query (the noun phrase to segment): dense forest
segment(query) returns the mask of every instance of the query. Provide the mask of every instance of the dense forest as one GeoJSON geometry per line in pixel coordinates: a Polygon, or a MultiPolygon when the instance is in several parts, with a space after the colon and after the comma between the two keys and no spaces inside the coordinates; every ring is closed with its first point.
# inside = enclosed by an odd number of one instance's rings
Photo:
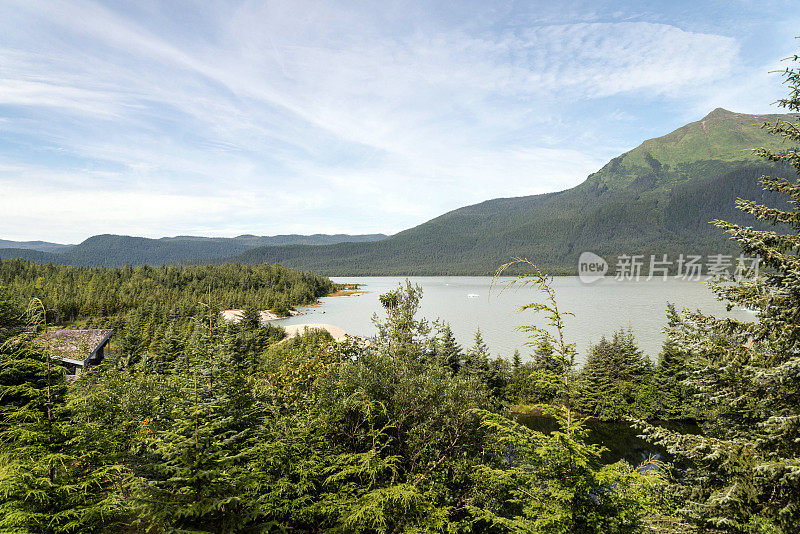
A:
{"type": "MultiPolygon", "coordinates": [[[[797,264],[795,237],[718,222],[750,253],[764,257],[772,271],[766,277],[719,283],[716,291],[731,302],[758,310],[759,322],[747,323],[670,310],[669,336],[656,366],[643,357],[630,332],[618,331],[591,348],[585,366],[577,368],[575,346],[563,338],[563,316],[549,278],[528,261],[515,261],[533,273],[512,283],[532,283],[544,296],[527,307],[547,318],[550,328],[528,327],[533,358],[492,359],[479,331],[469,349],[461,348],[447,325],[417,319],[422,290],[408,283],[380,297],[385,314],[375,319],[379,335],[372,341],[335,342],[325,333],[313,331],[284,342],[279,329],[263,328],[254,320],[223,324],[209,306],[194,309],[192,336],[159,334],[153,350],[142,350],[144,333],[128,330],[125,343],[101,365],[69,383],[44,347],[19,330],[48,316],[25,308],[27,295],[3,289],[0,298],[0,531],[9,532],[483,532],[586,533],[683,532],[792,533],[800,518],[797,466],[798,377],[797,264]],[[606,448],[591,435],[590,419],[627,420],[670,455],[633,464],[606,456],[606,448]],[[510,408],[530,410],[552,421],[547,430],[519,423],[510,408]],[[663,419],[690,419],[696,423],[688,433],[661,423],[663,419]]],[[[57,275],[125,281],[127,290],[147,294],[151,307],[170,307],[172,297],[201,298],[211,279],[226,287],[215,268],[75,269],[4,261],[16,284],[60,302],[59,290],[47,288],[57,275]]],[[[231,286],[249,287],[257,273],[326,287],[325,280],[280,269],[231,266],[231,286]]],[[[740,208],[763,220],[792,223],[798,215],[741,200],[740,208]]],[[[800,201],[800,182],[765,178],[762,184],[800,201]]]]}
{"type": "MultiPolygon", "coordinates": [[[[174,266],[149,267],[97,268],[45,265],[22,260],[0,260],[0,285],[20,302],[29,302],[35,298],[46,311],[42,323],[88,328],[111,328],[116,331],[112,343],[113,349],[131,361],[137,361],[149,353],[160,354],[199,336],[198,318],[216,314],[223,309],[244,309],[246,320],[257,323],[257,311],[269,309],[284,316],[295,306],[312,304],[335,289],[335,285],[326,278],[269,264],[253,265],[232,264],[178,267],[174,266]]],[[[262,334],[268,338],[276,335],[277,328],[271,327],[262,334]]]]}
{"type": "Polygon", "coordinates": [[[70,247],[71,245],[60,244],[56,243],[41,241],[16,241],[0,239],[0,248],[12,248],[24,250],[31,250],[43,252],[57,252],[62,251],[70,247]]]}
{"type": "MultiPolygon", "coordinates": [[[[767,231],[724,221],[714,222],[750,256],[760,256],[767,270],[746,277],[717,279],[713,290],[728,303],[757,311],[757,321],[747,322],[670,309],[666,342],[656,365],[645,359],[629,331],[611,333],[591,348],[584,367],[576,366],[576,347],[563,336],[563,317],[551,279],[529,260],[517,259],[498,268],[498,275],[521,269],[528,273],[510,281],[538,289],[540,298],[523,308],[545,317],[547,327],[527,326],[533,358],[492,359],[479,331],[470,349],[461,348],[447,325],[417,319],[422,290],[408,283],[380,297],[384,314],[376,316],[377,338],[336,343],[325,333],[313,332],[285,341],[280,330],[260,327],[251,314],[238,324],[220,322],[212,301],[245,307],[312,297],[332,288],[330,281],[275,266],[243,267],[80,269],[4,261],[0,308],[0,533],[166,532],[551,533],[685,533],[791,534],[800,522],[800,246],[800,178],[762,177],[760,186],[787,199],[780,207],[739,199],[736,206],[746,215],[775,227],[767,231]],[[173,309],[183,304],[193,335],[156,335],[158,349],[130,352],[144,333],[128,331],[129,342],[102,364],[68,383],[60,366],[24,327],[99,313],[173,309]],[[590,440],[590,418],[627,421],[669,454],[637,464],[607,459],[603,445],[590,440]],[[522,424],[508,408],[524,405],[553,423],[545,430],[522,424]],[[97,311],[79,296],[112,291],[122,303],[97,311]],[[663,424],[662,419],[693,419],[692,431],[663,424]],[[243,295],[261,286],[263,300],[245,302],[243,295]]],[[[778,103],[792,111],[800,111],[800,70],[786,70],[791,96],[778,103]]],[[[798,153],[761,151],[762,156],[800,171],[798,153]]],[[[800,142],[798,122],[777,122],[769,131],[800,142]]]]}
{"type": "MultiPolygon", "coordinates": [[[[639,527],[658,500],[659,478],[623,463],[603,465],[600,446],[586,444],[580,422],[564,423],[567,434],[524,433],[501,414],[505,372],[490,360],[479,336],[474,347],[456,358],[446,353],[447,344],[415,315],[421,294],[411,285],[382,296],[387,315],[373,344],[333,343],[326,335],[313,333],[282,343],[252,343],[265,329],[244,322],[237,325],[200,321],[201,334],[184,345],[135,361],[119,354],[69,386],[45,353],[23,336],[5,342],[0,352],[0,434],[3,439],[0,484],[0,528],[16,532],[140,532],[396,531],[493,530],[502,522],[537,524],[543,532],[578,526],[598,533],[611,524],[625,532],[639,527]],[[541,452],[552,456],[546,463],[536,459],[541,452]],[[508,464],[510,450],[521,459],[508,464]],[[521,487],[534,479],[539,488],[521,487]]],[[[6,293],[3,303],[5,317],[13,304],[6,293]]]]}
{"type": "Polygon", "coordinates": [[[232,264],[178,267],[174,266],[152,267],[148,266],[113,268],[82,268],[66,266],[43,265],[22,260],[0,260],[0,283],[22,299],[39,298],[47,309],[49,322],[65,323],[81,318],[111,316],[148,306],[167,306],[175,310],[194,310],[198,303],[213,295],[213,304],[219,309],[251,307],[261,309],[286,308],[290,306],[310,304],[334,290],[334,284],[326,278],[269,264],[253,265],[232,264]]]}
{"type": "Polygon", "coordinates": [[[64,245],[39,241],[31,242],[16,242],[0,239],[0,259],[27,259],[43,263],[79,266],[106,267],[121,267],[127,264],[134,266],[146,264],[154,266],[191,260],[197,262],[218,258],[230,257],[250,249],[264,246],[301,245],[324,245],[345,242],[370,242],[387,238],[382,234],[349,235],[343,234],[286,235],[266,236],[244,235],[231,238],[216,238],[189,236],[168,237],[157,239],[106,234],[93,236],[76,245],[64,245]]]}

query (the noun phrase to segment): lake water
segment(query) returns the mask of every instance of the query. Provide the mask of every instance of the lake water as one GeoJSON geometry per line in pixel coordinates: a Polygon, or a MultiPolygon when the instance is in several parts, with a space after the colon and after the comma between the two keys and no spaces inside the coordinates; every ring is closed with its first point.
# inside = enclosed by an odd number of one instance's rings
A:
{"type": "MultiPolygon", "coordinates": [[[[576,342],[580,360],[584,359],[587,348],[605,335],[609,336],[616,330],[630,327],[644,352],[655,360],[665,337],[662,331],[666,322],[666,308],[668,301],[680,308],[698,309],[717,315],[753,320],[754,314],[745,310],[736,310],[726,313],[725,304],[719,301],[703,282],[676,279],[643,281],[618,281],[609,277],[589,285],[583,283],[576,277],[556,277],[554,281],[559,310],[575,313],[574,317],[565,317],[567,341],[576,342]]],[[[479,328],[493,354],[510,358],[517,347],[525,358],[531,350],[524,346],[526,335],[515,328],[520,325],[533,324],[544,326],[544,319],[530,311],[518,312],[520,306],[533,301],[542,301],[542,294],[532,288],[508,289],[501,294],[498,286],[491,290],[492,277],[444,277],[408,277],[411,282],[422,287],[423,295],[420,315],[432,320],[438,318],[450,323],[458,342],[465,348],[471,347],[475,331],[479,328]]],[[[407,277],[334,277],[335,282],[364,284],[368,293],[356,296],[322,298],[320,306],[305,309],[305,315],[279,320],[275,324],[329,323],[340,327],[351,334],[366,337],[375,336],[376,330],[371,319],[373,314],[382,312],[378,295],[397,288],[407,277]]]]}

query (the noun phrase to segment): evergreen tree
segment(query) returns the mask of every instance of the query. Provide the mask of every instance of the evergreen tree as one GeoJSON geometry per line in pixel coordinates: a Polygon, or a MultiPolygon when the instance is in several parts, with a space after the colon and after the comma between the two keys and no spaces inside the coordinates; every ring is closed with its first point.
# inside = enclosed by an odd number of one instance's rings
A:
{"type": "Polygon", "coordinates": [[[159,341],[157,352],[157,372],[166,372],[173,367],[178,362],[182,360],[185,348],[185,344],[183,338],[178,333],[175,322],[171,321],[165,330],[163,336],[159,341]]]}
{"type": "Polygon", "coordinates": [[[255,329],[260,327],[261,323],[261,318],[259,310],[252,306],[249,306],[244,308],[242,315],[239,322],[239,326],[244,329],[250,330],[255,329]]]}
{"type": "Polygon", "coordinates": [[[651,388],[652,364],[637,346],[633,335],[630,331],[620,330],[615,332],[610,342],[604,335],[598,343],[590,347],[586,362],[580,373],[580,389],[577,401],[580,410],[603,419],[612,420],[630,416],[648,418],[652,416],[654,399],[651,388]]]}
{"type": "Polygon", "coordinates": [[[457,343],[450,326],[447,322],[441,329],[439,339],[437,345],[438,358],[442,365],[450,369],[451,373],[457,375],[461,366],[462,354],[461,346],[457,343]]]}
{"type": "Polygon", "coordinates": [[[547,329],[533,325],[521,328],[531,334],[532,346],[546,342],[554,348],[554,356],[560,360],[563,373],[559,376],[549,372],[544,375],[555,392],[553,403],[538,406],[543,412],[555,418],[558,430],[548,433],[531,430],[498,414],[480,411],[485,425],[490,431],[490,452],[496,456],[497,463],[488,465],[479,471],[474,508],[481,523],[473,523],[486,531],[507,532],[580,532],[585,533],[636,532],[641,530],[644,518],[655,509],[656,490],[660,483],[658,477],[638,472],[623,462],[603,466],[601,460],[602,446],[587,444],[587,429],[575,416],[573,409],[575,352],[574,344],[565,343],[563,335],[563,313],[559,310],[550,278],[544,275],[529,260],[518,260],[502,267],[497,274],[514,264],[526,265],[535,270],[530,278],[521,277],[522,283],[534,283],[545,295],[546,303],[533,303],[521,308],[545,313],[554,335],[547,329]]]}
{"type": "Polygon", "coordinates": [[[19,260],[0,260],[0,282],[20,304],[35,297],[41,299],[47,309],[49,323],[62,323],[85,319],[88,327],[115,329],[114,343],[123,362],[130,357],[131,364],[158,352],[163,328],[171,322],[176,322],[180,335],[189,334],[191,318],[206,312],[201,303],[211,287],[220,308],[253,310],[269,308],[271,303],[280,302],[286,307],[312,303],[335,289],[333,281],[307,273],[303,273],[272,264],[252,265],[232,264],[177,267],[172,266],[111,269],[45,265],[19,260]]]}
{"type": "Polygon", "coordinates": [[[67,439],[60,424],[65,411],[64,398],[66,391],[62,368],[58,367],[41,351],[18,341],[8,342],[0,347],[0,440],[0,471],[0,528],[7,532],[63,532],[69,519],[64,508],[65,488],[60,484],[59,466],[63,462],[67,439]]]}
{"type": "MultiPolygon", "coordinates": [[[[800,225],[800,180],[764,176],[760,181],[764,189],[781,193],[789,199],[788,209],[779,209],[752,201],[737,200],[738,208],[759,220],[786,228],[785,234],[775,230],[764,231],[720,221],[714,223],[739,243],[744,254],[760,258],[766,271],[761,277],[744,269],[735,276],[720,279],[714,288],[718,295],[733,305],[756,310],[758,320],[753,322],[717,318],[700,313],[684,313],[669,330],[670,339],[677,349],[686,353],[690,372],[687,384],[695,390],[704,416],[703,435],[685,436],[659,428],[648,428],[648,433],[691,466],[676,489],[684,499],[680,512],[703,526],[711,526],[733,532],[796,532],[800,519],[800,404],[800,264],[798,229],[800,225]]],[[[800,140],[800,122],[795,119],[767,125],[771,132],[787,141],[787,149],[778,153],[762,149],[758,152],[769,160],[791,168],[800,176],[800,154],[796,148],[800,140]]],[[[793,112],[800,112],[800,70],[788,67],[783,74],[791,93],[778,104],[793,112]]]]}
{"type": "Polygon", "coordinates": [[[512,365],[514,373],[515,373],[521,368],[522,364],[521,356],[519,350],[515,349],[512,359],[512,365]]]}
{"type": "Polygon", "coordinates": [[[512,373],[508,362],[503,357],[498,357],[490,361],[484,378],[487,389],[493,399],[500,400],[505,398],[504,394],[510,382],[512,373]]]}
{"type": "Polygon", "coordinates": [[[475,333],[473,346],[467,352],[464,357],[463,372],[476,376],[485,382],[489,369],[489,348],[483,338],[479,327],[475,333]]]}
{"type": "Polygon", "coordinates": [[[126,321],[122,332],[120,338],[119,346],[122,354],[121,363],[125,366],[133,366],[142,360],[145,356],[147,349],[146,327],[143,323],[143,319],[141,313],[133,313],[126,321]]]}
{"type": "MultiPolygon", "coordinates": [[[[653,389],[656,393],[658,401],[657,416],[666,419],[689,418],[697,415],[692,407],[692,392],[685,381],[689,378],[689,369],[687,363],[687,354],[679,350],[672,339],[668,338],[663,345],[653,377],[653,389]]],[[[668,308],[668,324],[673,327],[680,322],[676,311],[671,304],[668,308]]]]}
{"type": "MultiPolygon", "coordinates": [[[[469,531],[469,508],[474,471],[481,462],[482,444],[478,418],[468,410],[489,406],[485,388],[475,377],[457,375],[428,357],[429,342],[414,325],[421,324],[411,315],[404,318],[411,332],[394,323],[399,315],[391,313],[378,328],[387,336],[371,346],[360,348],[356,358],[342,357],[338,344],[315,344],[296,351],[287,348],[288,342],[268,351],[269,382],[263,402],[270,414],[262,428],[258,461],[260,507],[268,519],[295,531],[383,533],[469,531]]],[[[395,309],[405,306],[410,310],[418,294],[413,286],[408,285],[398,292],[391,292],[395,309]]]]}
{"type": "Polygon", "coordinates": [[[489,347],[485,342],[482,335],[480,328],[478,328],[475,333],[473,345],[471,349],[472,354],[476,356],[476,360],[489,360],[489,347]]]}
{"type": "Polygon", "coordinates": [[[533,370],[538,371],[544,371],[554,373],[560,376],[564,371],[562,362],[555,354],[555,348],[549,340],[545,339],[538,341],[533,352],[532,365],[533,370]]]}
{"type": "MultiPolygon", "coordinates": [[[[161,428],[148,428],[143,443],[142,462],[138,469],[135,488],[137,505],[150,527],[176,529],[195,532],[243,532],[250,528],[257,515],[253,508],[253,500],[249,490],[252,480],[248,464],[252,455],[254,434],[258,425],[256,404],[240,356],[233,347],[223,342],[211,350],[206,345],[193,347],[193,367],[191,377],[172,377],[173,387],[179,387],[180,394],[170,409],[168,417],[169,424],[161,428]]],[[[208,331],[204,337],[205,343],[214,343],[212,332],[208,331]]]]}
{"type": "Polygon", "coordinates": [[[578,397],[576,403],[579,409],[586,414],[596,415],[602,418],[614,419],[621,414],[616,409],[621,408],[614,382],[611,376],[610,356],[614,348],[604,335],[598,343],[590,346],[586,361],[581,369],[579,377],[580,382],[578,397]]]}
{"type": "Polygon", "coordinates": [[[380,301],[387,316],[387,321],[381,321],[377,315],[373,315],[373,320],[378,330],[378,335],[376,339],[378,346],[392,356],[393,364],[416,362],[423,355],[427,357],[435,352],[435,341],[427,337],[432,329],[425,319],[415,319],[420,303],[422,292],[421,287],[412,285],[410,281],[406,280],[405,284],[392,291],[380,295],[380,301]]]}
{"type": "Polygon", "coordinates": [[[26,339],[20,339],[0,344],[0,531],[19,533],[60,533],[97,532],[114,524],[121,506],[119,496],[108,491],[118,479],[116,466],[106,464],[99,456],[94,443],[87,443],[74,431],[66,401],[67,388],[62,367],[54,364],[45,349],[31,345],[26,339]]]}
{"type": "Polygon", "coordinates": [[[8,289],[0,284],[0,344],[13,335],[17,334],[20,329],[23,325],[23,312],[22,308],[19,304],[12,296],[8,289]]]}

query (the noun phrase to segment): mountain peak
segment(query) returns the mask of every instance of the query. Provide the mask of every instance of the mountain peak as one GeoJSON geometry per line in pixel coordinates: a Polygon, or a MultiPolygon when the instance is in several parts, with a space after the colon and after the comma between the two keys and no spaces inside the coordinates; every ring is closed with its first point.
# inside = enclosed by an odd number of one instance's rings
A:
{"type": "MultiPolygon", "coordinates": [[[[761,163],[761,159],[752,149],[759,147],[774,149],[780,147],[781,140],[762,127],[764,122],[790,118],[788,114],[755,115],[740,113],[717,107],[702,119],[683,126],[663,136],[647,140],[637,147],[614,159],[587,180],[603,189],[623,189],[646,176],[658,177],[664,172],[675,172],[680,168],[691,168],[699,162],[715,161],[728,163],[739,162],[761,163]]],[[[674,178],[684,181],[690,179],[690,174],[677,174],[674,178]]],[[[669,186],[668,182],[660,182],[661,186],[669,186]]]]}
{"type": "Polygon", "coordinates": [[[720,107],[718,107],[709,113],[701,120],[705,120],[731,117],[738,114],[720,107]]]}

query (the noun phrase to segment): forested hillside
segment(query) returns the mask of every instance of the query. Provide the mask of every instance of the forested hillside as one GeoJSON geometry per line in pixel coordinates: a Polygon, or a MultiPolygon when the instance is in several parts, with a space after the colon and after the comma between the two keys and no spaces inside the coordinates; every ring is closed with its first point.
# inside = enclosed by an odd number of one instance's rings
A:
{"type": "Polygon", "coordinates": [[[744,115],[717,108],[703,119],[651,140],[612,160],[577,187],[562,192],[514,198],[498,198],[458,209],[387,238],[381,234],[356,236],[335,235],[211,238],[182,236],[170,238],[152,239],[102,234],[56,253],[0,247],[0,257],[81,266],[112,266],[149,264],[226,262],[275,263],[329,275],[402,275],[491,274],[498,264],[512,257],[528,257],[553,274],[576,274],[577,257],[584,251],[593,251],[612,262],[620,254],[732,254],[737,247],[707,224],[715,218],[743,223],[743,215],[734,208],[736,198],[747,198],[781,207],[786,203],[772,192],[761,191],[756,179],[763,174],[780,174],[780,169],[754,155],[753,148],[763,146],[779,151],[793,148],[765,132],[762,125],[787,115],[744,115]]]}
{"type": "MultiPolygon", "coordinates": [[[[255,316],[258,325],[257,310],[271,309],[281,314],[298,305],[311,304],[334,290],[334,285],[329,279],[275,265],[248,265],[236,264],[188,266],[97,268],[45,265],[18,260],[0,260],[0,290],[14,296],[18,303],[29,303],[36,298],[46,313],[46,323],[89,328],[111,328],[115,330],[113,343],[115,351],[136,362],[148,354],[158,354],[171,343],[184,344],[198,333],[198,318],[214,316],[222,309],[246,309],[246,318],[255,316]]],[[[273,329],[264,329],[266,338],[275,335],[273,329]]],[[[20,310],[13,319],[18,321],[22,315],[20,310]]]]}
{"type": "Polygon", "coordinates": [[[575,188],[556,193],[524,197],[496,199],[461,208],[376,243],[344,243],[322,247],[295,246],[254,248],[235,257],[236,261],[253,262],[269,261],[331,275],[408,274],[488,274],[509,257],[529,257],[551,274],[576,274],[577,257],[587,249],[610,259],[619,254],[734,253],[737,247],[707,223],[716,218],[742,223],[744,216],[733,207],[737,197],[785,205],[774,193],[762,191],[757,182],[759,176],[776,172],[775,167],[759,159],[751,150],[762,145],[779,150],[789,148],[760,127],[766,122],[773,122],[783,115],[745,115],[717,109],[701,120],[685,126],[665,136],[646,141],[638,147],[614,159],[575,188]]]}
{"type": "Polygon", "coordinates": [[[129,264],[134,266],[143,264],[158,265],[189,260],[200,261],[231,256],[256,247],[296,244],[309,245],[324,245],[350,241],[361,242],[376,241],[387,237],[382,234],[351,235],[341,234],[287,235],[265,236],[243,235],[232,238],[215,238],[191,236],[168,237],[157,239],[105,234],[91,237],[77,245],[64,245],[42,242],[19,242],[0,240],[0,259],[20,258],[38,262],[78,266],[98,266],[111,267],[129,264]]]}
{"type": "Polygon", "coordinates": [[[40,299],[48,311],[48,322],[63,323],[91,317],[105,317],[127,313],[142,307],[164,307],[167,316],[181,315],[181,310],[195,309],[199,303],[205,301],[219,308],[250,308],[266,309],[315,303],[316,299],[335,290],[331,280],[309,273],[299,272],[277,265],[261,265],[253,266],[234,264],[177,267],[173,266],[152,267],[148,266],[113,268],[82,268],[67,266],[43,265],[23,260],[1,260],[0,265],[0,284],[24,301],[35,297],[40,299]]]}
{"type": "Polygon", "coordinates": [[[41,241],[15,241],[0,239],[0,249],[7,248],[11,248],[25,250],[33,250],[45,252],[57,252],[65,250],[72,246],[63,244],[41,241]]]}

